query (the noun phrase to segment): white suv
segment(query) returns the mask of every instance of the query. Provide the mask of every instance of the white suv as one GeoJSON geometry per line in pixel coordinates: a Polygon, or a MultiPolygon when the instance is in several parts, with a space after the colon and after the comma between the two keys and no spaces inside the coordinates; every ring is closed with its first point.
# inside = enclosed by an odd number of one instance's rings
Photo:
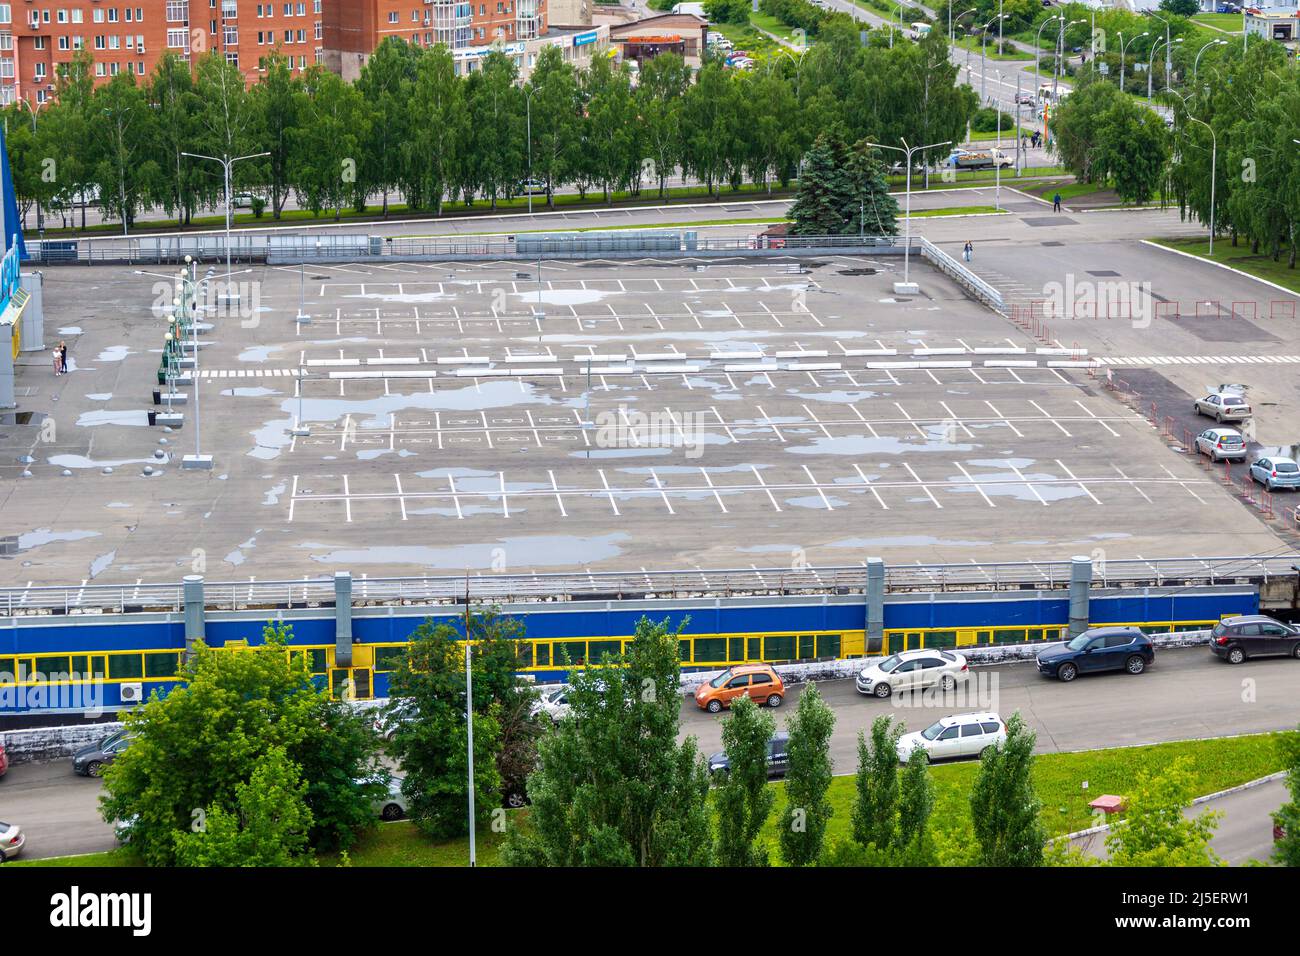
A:
{"type": "Polygon", "coordinates": [[[935,649],[924,649],[898,653],[871,664],[858,673],[855,684],[859,693],[887,699],[895,691],[912,690],[937,685],[944,690],[951,690],[959,683],[969,679],[969,671],[966,659],[963,655],[950,651],[935,649]]]}
{"type": "Polygon", "coordinates": [[[1006,725],[996,713],[987,712],[944,717],[922,731],[905,734],[899,739],[898,754],[900,762],[906,763],[915,748],[923,749],[931,761],[952,758],[981,756],[985,750],[1006,742],[1006,725]]]}

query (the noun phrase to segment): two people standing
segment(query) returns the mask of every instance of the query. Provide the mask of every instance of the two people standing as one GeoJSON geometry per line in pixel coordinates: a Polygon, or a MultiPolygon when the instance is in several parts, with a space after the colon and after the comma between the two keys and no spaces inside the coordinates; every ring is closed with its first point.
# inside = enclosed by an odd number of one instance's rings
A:
{"type": "Polygon", "coordinates": [[[67,366],[67,359],[66,355],[67,351],[66,343],[61,341],[53,350],[53,359],[54,369],[56,376],[64,374],[68,371],[67,366]]]}

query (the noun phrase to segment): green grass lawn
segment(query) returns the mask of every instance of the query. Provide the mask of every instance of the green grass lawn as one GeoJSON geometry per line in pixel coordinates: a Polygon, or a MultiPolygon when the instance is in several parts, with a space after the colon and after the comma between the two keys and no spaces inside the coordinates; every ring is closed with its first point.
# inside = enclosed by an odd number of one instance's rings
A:
{"type": "Polygon", "coordinates": [[[752,55],[772,55],[781,47],[773,39],[762,33],[750,25],[745,25],[724,23],[710,24],[710,30],[721,34],[732,42],[735,50],[743,50],[752,55]]]}
{"type": "Polygon", "coordinates": [[[1208,239],[1162,239],[1152,240],[1161,245],[1230,266],[1300,293],[1300,267],[1293,269],[1287,267],[1288,252],[1284,247],[1278,261],[1274,262],[1268,253],[1252,254],[1249,243],[1243,240],[1235,248],[1228,237],[1216,238],[1213,257],[1210,256],[1208,239]]]}
{"type": "Polygon", "coordinates": [[[1240,34],[1244,29],[1244,14],[1199,13],[1190,18],[1196,22],[1212,29],[1219,30],[1224,32],[1240,34]]]}
{"type": "Polygon", "coordinates": [[[790,44],[797,44],[808,41],[802,33],[796,34],[794,28],[773,16],[765,13],[751,12],[749,16],[751,24],[756,28],[776,36],[790,44]]]}
{"type": "MultiPolygon", "coordinates": [[[[1157,773],[1179,757],[1188,758],[1194,793],[1204,796],[1284,769],[1275,733],[1175,742],[1147,746],[1036,756],[1033,773],[1036,790],[1042,803],[1041,818],[1048,836],[1057,836],[1088,827],[1093,821],[1088,802],[1103,794],[1127,794],[1141,773],[1157,773]]],[[[346,859],[353,866],[465,866],[468,861],[468,838],[435,842],[424,837],[410,823],[379,824],[365,834],[346,859]]],[[[936,800],[932,818],[944,832],[970,834],[969,793],[980,767],[976,762],[938,765],[932,769],[936,800]]],[[[856,778],[840,775],[832,780],[828,796],[835,811],[828,826],[827,845],[849,838],[856,778]]],[[[107,852],[49,860],[17,861],[9,865],[111,867],[140,865],[127,848],[107,852]]],[[[477,863],[484,866],[499,866],[503,834],[489,831],[478,835],[477,863]]],[[[776,822],[784,806],[784,785],[776,782],[778,796],[774,812],[761,836],[770,849],[773,862],[777,862],[776,822]]],[[[527,825],[527,809],[507,813],[507,825],[527,825]]],[[[341,855],[321,855],[320,866],[337,866],[343,862],[341,855]]]]}
{"type": "MultiPolygon", "coordinates": [[[[1010,61],[1024,61],[1033,59],[1033,54],[1017,50],[1010,53],[996,53],[996,35],[991,35],[984,43],[985,56],[987,60],[1010,61]]],[[[972,60],[980,55],[981,43],[979,37],[965,36],[956,36],[952,46],[971,50],[973,55],[972,60]]]]}

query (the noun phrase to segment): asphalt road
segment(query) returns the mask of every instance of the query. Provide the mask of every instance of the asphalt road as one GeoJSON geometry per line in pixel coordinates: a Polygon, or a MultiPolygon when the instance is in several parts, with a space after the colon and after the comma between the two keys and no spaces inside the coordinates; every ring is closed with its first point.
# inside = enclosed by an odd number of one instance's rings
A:
{"type": "MultiPolygon", "coordinates": [[[[1192,818],[1211,810],[1222,814],[1211,842],[1211,848],[1231,866],[1240,866],[1252,861],[1267,861],[1273,853],[1272,814],[1288,799],[1284,781],[1279,779],[1250,789],[1232,793],[1184,810],[1185,816],[1192,818]]],[[[1104,832],[1075,838],[1073,844],[1095,858],[1104,859],[1108,856],[1104,832]]]]}
{"type": "MultiPolygon", "coordinates": [[[[1287,729],[1300,722],[1300,665],[1288,659],[1257,660],[1234,668],[1215,660],[1204,647],[1159,652],[1156,665],[1140,678],[1119,674],[1081,678],[1070,686],[1040,678],[1031,662],[975,669],[976,680],[992,697],[947,707],[920,706],[898,697],[893,706],[858,694],[850,680],[824,682],[819,688],[838,718],[830,749],[837,773],[852,773],[856,763],[856,735],[881,713],[892,712],[911,730],[921,729],[943,714],[989,708],[1007,718],[1018,709],[1038,736],[1037,752],[1048,753],[1287,729]],[[1243,701],[1245,681],[1253,681],[1254,700],[1243,701]]],[[[75,776],[69,758],[48,763],[15,765],[0,783],[0,818],[20,825],[29,836],[25,857],[36,858],[101,851],[116,846],[111,830],[97,815],[98,780],[75,776]]],[[[1283,800],[1278,788],[1271,785],[1214,803],[1227,813],[1214,847],[1233,864],[1265,856],[1264,839],[1271,841],[1271,823],[1261,823],[1283,800]]],[[[683,703],[682,736],[694,735],[705,755],[720,750],[722,717],[706,714],[688,700],[683,703]]],[[[792,689],[784,707],[776,714],[782,728],[798,701],[799,689],[792,689]]]]}

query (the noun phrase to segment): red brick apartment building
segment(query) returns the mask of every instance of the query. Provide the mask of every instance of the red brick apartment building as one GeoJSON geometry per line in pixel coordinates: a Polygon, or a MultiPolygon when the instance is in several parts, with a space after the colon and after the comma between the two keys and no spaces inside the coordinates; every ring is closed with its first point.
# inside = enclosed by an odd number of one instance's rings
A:
{"type": "Polygon", "coordinates": [[[352,80],[372,51],[386,36],[397,36],[419,45],[447,44],[467,66],[473,48],[535,40],[548,32],[546,0],[267,0],[136,0],[128,6],[121,0],[12,0],[0,3],[0,105],[23,99],[38,105],[53,96],[60,66],[84,49],[92,55],[94,80],[99,84],[122,72],[148,76],[165,50],[191,60],[212,49],[238,65],[250,83],[256,80],[262,59],[273,50],[287,56],[296,71],[320,62],[352,80]]]}

